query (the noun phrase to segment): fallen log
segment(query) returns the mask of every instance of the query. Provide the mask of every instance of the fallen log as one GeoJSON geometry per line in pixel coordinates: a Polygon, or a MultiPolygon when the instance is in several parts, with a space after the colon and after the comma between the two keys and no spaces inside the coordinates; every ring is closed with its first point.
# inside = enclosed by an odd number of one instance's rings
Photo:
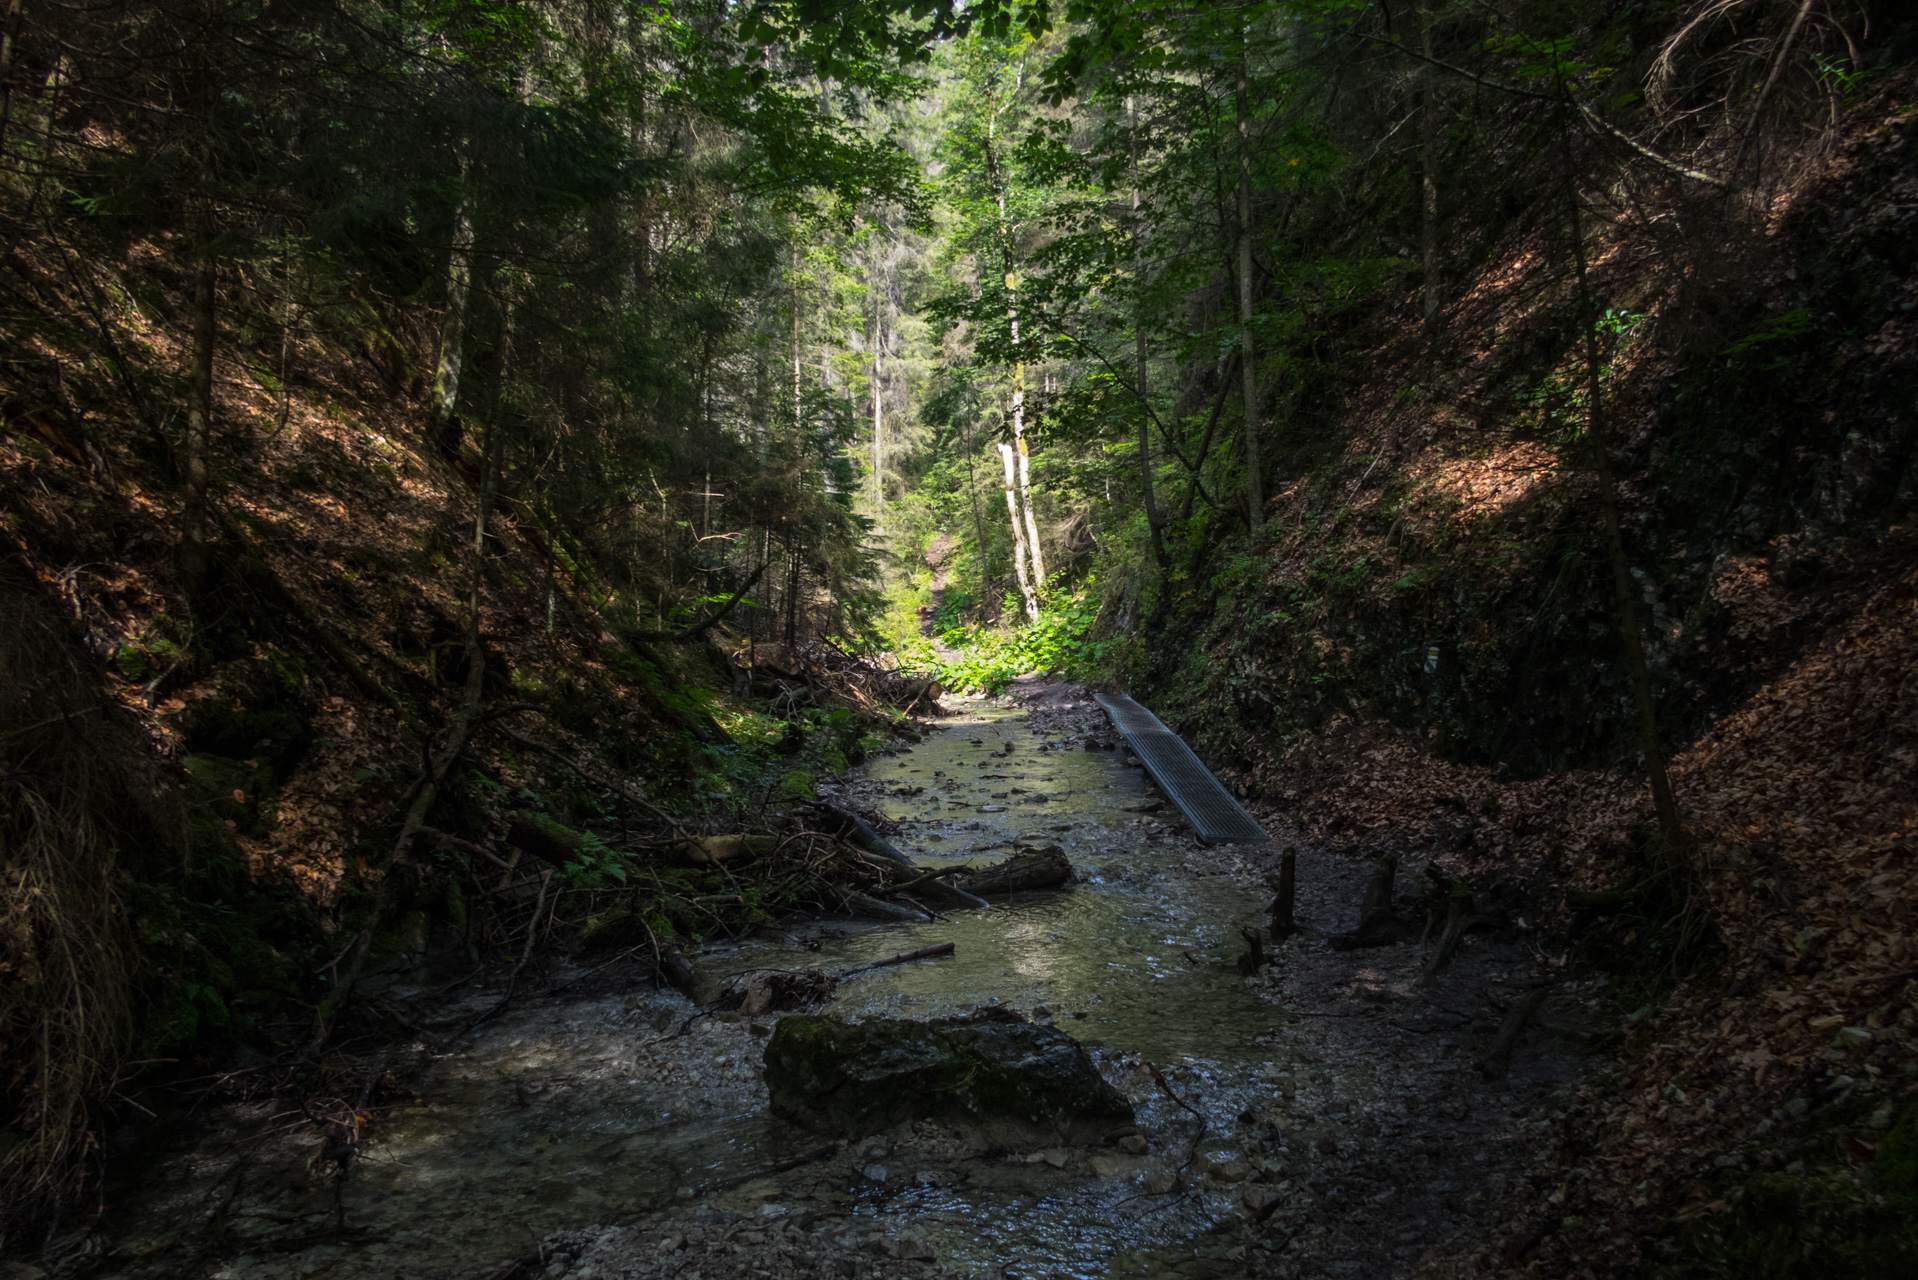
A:
{"type": "Polygon", "coordinates": [[[906,868],[918,870],[917,863],[886,841],[862,818],[848,810],[826,802],[816,802],[812,808],[838,823],[838,834],[853,844],[883,857],[906,868]]]}
{"type": "Polygon", "coordinates": [[[948,878],[965,872],[969,869],[960,865],[928,871],[911,880],[889,885],[883,891],[889,894],[904,893],[909,890],[944,900],[949,905],[960,905],[989,910],[990,904],[984,899],[944,882],[948,878]]]}
{"type": "Polygon", "coordinates": [[[698,865],[714,865],[743,856],[765,856],[777,852],[782,838],[775,834],[765,833],[750,834],[736,833],[732,834],[690,838],[675,846],[672,850],[675,856],[698,865]]]}
{"type": "Polygon", "coordinates": [[[882,968],[898,966],[920,960],[953,955],[955,951],[955,944],[948,942],[889,957],[885,959],[847,970],[839,975],[840,980],[882,968]]]}
{"type": "Polygon", "coordinates": [[[849,911],[872,918],[920,923],[929,921],[932,917],[918,909],[849,891],[845,893],[845,902],[849,911]]]}
{"type": "Polygon", "coordinates": [[[1073,869],[1063,850],[1056,844],[1038,849],[1024,850],[1003,862],[974,871],[965,872],[953,877],[966,892],[983,896],[1002,895],[1024,891],[1057,887],[1071,879],[1073,869]]]}
{"type": "Polygon", "coordinates": [[[525,852],[561,867],[577,857],[585,842],[584,834],[561,823],[547,815],[525,811],[514,811],[509,817],[506,835],[508,842],[525,852]]]}
{"type": "MultiPolygon", "coordinates": [[[[913,860],[883,838],[863,819],[849,810],[826,802],[818,802],[812,808],[838,824],[837,834],[855,846],[877,855],[897,865],[916,871],[924,871],[913,860]]],[[[922,879],[914,882],[915,889],[943,905],[983,909],[990,905],[974,894],[958,888],[943,880],[922,879]]]]}

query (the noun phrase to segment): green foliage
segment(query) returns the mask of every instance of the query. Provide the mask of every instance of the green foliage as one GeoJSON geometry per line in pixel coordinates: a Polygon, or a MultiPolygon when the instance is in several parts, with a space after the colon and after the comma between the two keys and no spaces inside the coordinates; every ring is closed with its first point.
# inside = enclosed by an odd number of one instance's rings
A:
{"type": "Polygon", "coordinates": [[[944,632],[941,640],[961,653],[957,661],[935,663],[937,678],[950,689],[966,693],[996,693],[1022,674],[1040,672],[1084,680],[1098,675],[1116,645],[1112,639],[1093,639],[1100,609],[1090,583],[1070,597],[1049,602],[1031,625],[1013,628],[958,627],[944,632]]]}
{"type": "Polygon", "coordinates": [[[1918,1108],[1907,1107],[1901,1120],[1879,1144],[1877,1159],[1862,1173],[1834,1166],[1829,1153],[1830,1133],[1812,1147],[1806,1169],[1758,1174],[1732,1191],[1730,1211],[1683,1228],[1660,1250],[1670,1261],[1648,1269],[1659,1280],[1897,1280],[1918,1270],[1918,1189],[1913,1182],[1914,1161],[1918,1156],[1918,1108]]]}
{"type": "Polygon", "coordinates": [[[600,838],[589,831],[581,831],[579,848],[560,871],[561,881],[569,888],[588,889],[628,885],[638,865],[632,854],[609,847],[600,838]]]}
{"type": "Polygon", "coordinates": [[[1776,370],[1786,367],[1795,355],[1791,345],[1813,329],[1813,319],[1809,310],[1801,307],[1787,310],[1763,326],[1728,345],[1720,354],[1727,357],[1757,359],[1765,370],[1776,370]],[[1782,345],[1784,352],[1774,359],[1765,359],[1774,344],[1782,345]]]}

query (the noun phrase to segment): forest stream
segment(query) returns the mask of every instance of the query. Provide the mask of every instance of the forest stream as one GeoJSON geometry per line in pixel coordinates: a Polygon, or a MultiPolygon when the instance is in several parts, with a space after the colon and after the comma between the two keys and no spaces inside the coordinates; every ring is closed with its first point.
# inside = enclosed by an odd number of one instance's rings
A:
{"type": "MultiPolygon", "coordinates": [[[[1411,991],[1411,947],[1336,956],[1316,940],[1287,947],[1254,979],[1239,974],[1240,926],[1259,924],[1268,894],[1256,851],[1203,848],[1153,810],[1155,793],[1092,702],[1053,686],[1037,689],[1039,706],[956,700],[919,746],[873,760],[842,792],[898,825],[896,843],[927,864],[994,857],[1012,843],[1061,845],[1078,871],[1072,885],[915,926],[805,920],[699,954],[700,969],[736,978],[758,969],[849,968],[935,943],[954,943],[953,956],[876,970],[844,982],[827,1011],[835,1016],[938,1016],[998,1002],[1070,1031],[1134,1103],[1146,1148],[980,1150],[929,1125],[836,1145],[771,1117],[759,1062],[774,1019],[706,1011],[649,982],[595,986],[564,967],[478,1032],[456,1034],[499,990],[462,988],[432,1005],[433,992],[396,985],[384,995],[428,1033],[382,1060],[414,1097],[369,1115],[357,1162],[336,1170],[298,1114],[235,1105],[168,1126],[194,1140],[121,1173],[129,1187],[96,1275],[173,1275],[188,1257],[217,1277],[609,1275],[922,1274],[1077,1277],[1244,1274],[1248,1223],[1281,1212],[1351,1214],[1359,1254],[1321,1259],[1330,1274],[1365,1274],[1364,1253],[1418,1251],[1457,1229],[1463,1201],[1495,1200],[1518,1114],[1570,1068],[1558,1055],[1523,1056],[1497,1093],[1485,1092],[1454,1029],[1471,1020],[1411,991]]],[[[1300,914],[1334,919],[1355,900],[1363,867],[1305,859],[1300,914]]],[[[1503,981],[1520,958],[1487,946],[1459,960],[1448,999],[1503,981]]],[[[1352,1253],[1344,1233],[1304,1230],[1333,1254],[1352,1253]]]]}

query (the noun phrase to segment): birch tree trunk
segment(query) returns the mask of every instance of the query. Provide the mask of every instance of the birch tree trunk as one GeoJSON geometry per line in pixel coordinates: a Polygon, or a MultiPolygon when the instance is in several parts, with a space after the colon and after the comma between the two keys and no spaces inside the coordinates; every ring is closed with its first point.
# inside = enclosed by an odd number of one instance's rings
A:
{"type": "Polygon", "coordinates": [[[885,500],[883,470],[884,464],[883,441],[883,390],[884,298],[875,301],[872,356],[871,391],[873,493],[875,519],[879,530],[883,535],[885,500]]]}
{"type": "Polygon", "coordinates": [[[998,447],[1002,457],[1005,479],[1005,494],[1014,543],[1014,565],[1016,577],[1029,619],[1036,620],[1038,616],[1037,598],[1029,579],[1026,566],[1027,551],[1016,489],[1016,472],[1015,449],[1011,443],[1001,442],[998,447]]]}
{"type": "Polygon", "coordinates": [[[1002,253],[1003,282],[1006,290],[1009,335],[1014,355],[1014,373],[1011,410],[1012,443],[1000,445],[1006,469],[1008,506],[1014,534],[1016,568],[1028,616],[1036,621],[1038,614],[1036,589],[1043,589],[1045,576],[1035,517],[1032,510],[1029,476],[1029,451],[1024,435],[1025,405],[1025,365],[1021,347],[1013,251],[1007,214],[1006,185],[993,144],[997,114],[989,120],[986,153],[988,176],[995,196],[1002,253]],[[1027,579],[1026,556],[1030,557],[1034,582],[1027,579]]]}
{"type": "Polygon", "coordinates": [[[1253,332],[1254,294],[1251,207],[1251,166],[1247,55],[1243,50],[1238,69],[1235,99],[1238,158],[1238,284],[1241,331],[1241,364],[1248,521],[1254,536],[1261,528],[1263,505],[1261,462],[1258,437],[1258,374],[1253,332]]]}
{"type": "Polygon", "coordinates": [[[1020,495],[1036,590],[1043,590],[1046,577],[1042,552],[1035,518],[1029,479],[1029,456],[1026,441],[1023,435],[1023,403],[1015,420],[1015,429],[1020,495]]]}

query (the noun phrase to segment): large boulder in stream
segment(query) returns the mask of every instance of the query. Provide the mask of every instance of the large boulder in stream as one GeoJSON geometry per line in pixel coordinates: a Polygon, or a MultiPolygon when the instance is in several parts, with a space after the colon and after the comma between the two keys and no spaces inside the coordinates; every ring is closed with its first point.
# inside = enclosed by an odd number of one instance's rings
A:
{"type": "Polygon", "coordinates": [[[856,1023],[816,1016],[785,1017],[778,1023],[765,1052],[765,1073],[774,1114],[804,1129],[834,1137],[859,1138],[914,1119],[936,1119],[974,1132],[985,1142],[1008,1145],[1091,1140],[1135,1118],[1128,1100],[1102,1078],[1081,1044],[1062,1031],[1002,1015],[927,1021],[868,1019],[856,1023]]]}

